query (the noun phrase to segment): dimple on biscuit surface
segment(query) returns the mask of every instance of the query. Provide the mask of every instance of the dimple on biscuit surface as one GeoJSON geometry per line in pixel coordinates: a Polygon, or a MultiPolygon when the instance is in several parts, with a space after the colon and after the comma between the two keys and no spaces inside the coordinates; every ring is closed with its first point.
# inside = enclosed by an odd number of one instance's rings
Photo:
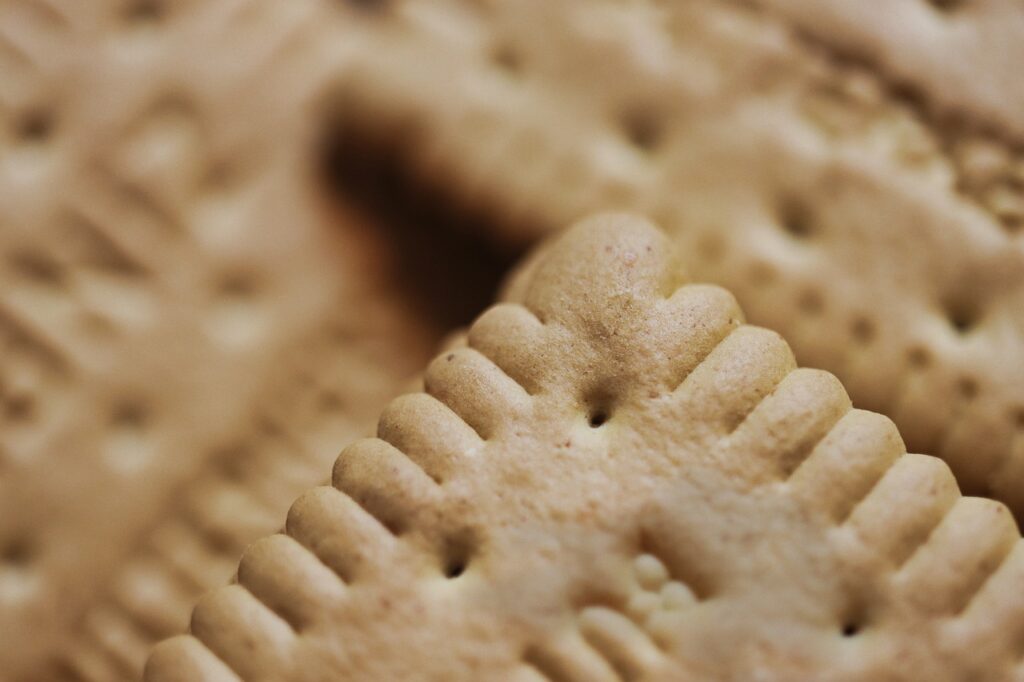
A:
{"type": "Polygon", "coordinates": [[[160,644],[147,665],[146,680],[307,680],[480,679],[569,682],[642,679],[1009,680],[1020,674],[1019,638],[1024,632],[1024,601],[1006,589],[1021,575],[1022,545],[1009,510],[997,502],[960,496],[948,467],[936,458],[907,454],[890,420],[852,407],[838,380],[823,371],[798,369],[789,348],[776,333],[746,325],[732,297],[719,288],[680,283],[667,238],[641,219],[609,213],[579,223],[539,253],[509,284],[505,300],[483,314],[459,343],[436,358],[426,372],[423,392],[396,399],[380,419],[379,437],[351,444],[335,462],[332,485],[308,491],[292,506],[283,534],[253,544],[240,561],[237,583],[204,597],[192,615],[192,634],[160,644]]]}

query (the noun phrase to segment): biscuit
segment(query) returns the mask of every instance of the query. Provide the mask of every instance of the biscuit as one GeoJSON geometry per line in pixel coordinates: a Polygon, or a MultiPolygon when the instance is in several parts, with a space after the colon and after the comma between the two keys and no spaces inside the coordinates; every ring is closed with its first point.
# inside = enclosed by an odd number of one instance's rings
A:
{"type": "Polygon", "coordinates": [[[242,546],[275,529],[293,497],[318,482],[338,443],[363,434],[383,405],[427,359],[442,331],[409,313],[407,298],[387,278],[388,246],[364,216],[317,188],[322,97],[347,48],[330,40],[333,12],[311,2],[0,2],[0,523],[0,679],[75,680],[137,679],[150,644],[186,628],[189,608],[199,594],[229,579],[242,546]]]}
{"type": "Polygon", "coordinates": [[[422,392],[401,396],[383,411],[375,438],[357,441],[342,452],[334,466],[332,484],[305,492],[291,507],[283,532],[251,544],[239,563],[236,582],[203,596],[192,614],[191,633],[159,644],[146,665],[145,680],[420,680],[612,681],[628,679],[1009,680],[1020,674],[1024,601],[1013,587],[1024,574],[1024,546],[1007,507],[988,499],[961,497],[947,464],[934,457],[908,454],[893,423],[881,415],[853,408],[838,379],[824,371],[798,368],[786,343],[774,332],[745,324],[732,295],[713,285],[684,284],[669,256],[672,243],[642,219],[609,213],[580,223],[525,265],[506,290],[504,300],[479,316],[462,341],[429,364],[422,392]]]}
{"type": "Polygon", "coordinates": [[[966,492],[1002,499],[1020,516],[1024,511],[1024,152],[1016,73],[979,67],[1004,54],[988,46],[988,28],[1007,12],[1006,32],[1020,24],[1020,10],[999,1],[965,9],[942,26],[925,3],[896,2],[913,20],[852,28],[861,51],[879,47],[879,64],[796,27],[785,18],[815,3],[801,22],[837,31],[867,11],[850,3],[767,0],[760,3],[716,2],[659,3],[561,2],[395,4],[392,12],[366,15],[362,31],[377,49],[360,56],[341,88],[354,107],[339,124],[357,130],[390,130],[406,144],[406,163],[426,178],[446,177],[458,202],[470,211],[486,210],[497,219],[495,229],[511,242],[528,242],[595,209],[635,210],[655,217],[684,249],[685,264],[695,279],[720,284],[733,291],[753,322],[784,333],[802,365],[824,368],[840,377],[858,406],[891,416],[912,449],[944,458],[966,492]],[[935,36],[934,50],[969,44],[973,51],[956,59],[958,68],[918,72],[915,60],[935,36]],[[913,33],[905,54],[892,46],[913,33]]]}
{"type": "Polygon", "coordinates": [[[941,107],[948,110],[967,109],[999,128],[1007,130],[1019,140],[1024,138],[1024,89],[1012,66],[1024,60],[1024,7],[1012,0],[978,3],[961,0],[898,0],[886,4],[886,30],[878,30],[878,15],[867,11],[866,5],[832,0],[809,2],[802,0],[757,0],[759,4],[777,12],[817,40],[834,44],[843,51],[862,59],[874,61],[892,77],[914,83],[941,107]],[[958,67],[953,67],[949,56],[956,54],[958,67]]]}

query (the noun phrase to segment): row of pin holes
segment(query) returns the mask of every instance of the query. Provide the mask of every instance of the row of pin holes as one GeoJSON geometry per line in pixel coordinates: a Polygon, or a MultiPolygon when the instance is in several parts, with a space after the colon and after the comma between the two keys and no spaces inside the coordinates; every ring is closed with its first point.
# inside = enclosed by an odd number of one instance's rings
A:
{"type": "MultiPolygon", "coordinates": [[[[788,198],[779,205],[778,224],[793,240],[800,242],[810,240],[820,233],[809,208],[793,198],[788,198]]],[[[973,304],[949,300],[944,307],[949,325],[958,335],[967,335],[976,329],[980,319],[979,308],[973,304]]],[[[825,300],[818,289],[806,289],[798,294],[797,306],[808,317],[819,316],[825,309],[825,300]]],[[[852,338],[861,345],[867,345],[873,341],[877,333],[873,321],[866,316],[857,316],[851,321],[850,330],[852,338]]],[[[932,361],[930,352],[922,346],[914,346],[907,351],[907,363],[912,369],[923,370],[930,366],[932,361]]],[[[980,391],[977,380],[967,375],[957,380],[956,389],[964,400],[974,400],[980,391]]],[[[758,262],[750,273],[760,287],[769,283],[776,277],[776,270],[768,263],[758,262]]],[[[724,254],[725,246],[720,239],[713,239],[708,235],[697,247],[709,258],[721,258],[724,254]]],[[[1018,428],[1024,429],[1024,406],[1012,411],[1012,420],[1018,428]]]]}
{"type": "MultiPolygon", "coordinates": [[[[648,154],[656,151],[662,138],[662,124],[652,112],[637,110],[623,116],[621,120],[624,136],[638,149],[648,154]]],[[[811,211],[802,202],[788,198],[781,203],[779,220],[782,227],[794,240],[802,241],[812,239],[817,230],[811,211]]],[[[977,306],[960,305],[952,301],[946,304],[946,312],[951,328],[961,335],[971,333],[978,321],[977,306]]],[[[501,44],[492,52],[492,61],[496,67],[513,77],[523,71],[523,58],[511,45],[501,44]]],[[[869,318],[862,316],[855,318],[851,326],[851,334],[858,343],[869,344],[875,337],[875,325],[869,318]]],[[[819,291],[807,290],[800,295],[798,306],[807,315],[818,315],[824,310],[824,301],[819,291]]],[[[912,368],[922,369],[930,365],[930,354],[922,347],[913,347],[908,353],[908,362],[912,368]]],[[[963,377],[958,382],[958,390],[965,399],[973,399],[978,393],[977,381],[969,377],[963,377]]],[[[963,0],[929,0],[938,10],[947,11],[958,9],[965,4],[963,0]]],[[[591,426],[598,429],[607,419],[607,415],[599,410],[589,417],[591,426]]],[[[1024,408],[1015,421],[1024,425],[1024,408]]]]}
{"type": "MultiPolygon", "coordinates": [[[[40,107],[29,110],[16,121],[16,137],[26,144],[41,144],[45,142],[52,136],[55,126],[53,113],[49,109],[40,107]]],[[[163,0],[130,0],[123,10],[123,17],[130,22],[148,23],[160,20],[164,14],[165,7],[163,0]]]]}

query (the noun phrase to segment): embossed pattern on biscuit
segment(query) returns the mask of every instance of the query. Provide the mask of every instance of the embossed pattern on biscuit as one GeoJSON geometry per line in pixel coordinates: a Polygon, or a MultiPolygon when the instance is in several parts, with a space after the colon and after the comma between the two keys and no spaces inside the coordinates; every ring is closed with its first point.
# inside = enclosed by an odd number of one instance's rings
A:
{"type": "Polygon", "coordinates": [[[320,188],[319,100],[345,62],[332,7],[315,0],[280,3],[260,0],[71,0],[0,1],[0,455],[0,678],[5,682],[116,682],[137,678],[152,644],[185,628],[196,597],[229,579],[246,544],[276,529],[293,497],[322,479],[336,446],[364,432],[384,404],[429,357],[439,334],[425,316],[408,315],[408,302],[384,276],[390,246],[346,201],[335,201],[320,188]]]}
{"type": "Polygon", "coordinates": [[[540,252],[510,282],[503,302],[485,312],[454,347],[438,356],[425,373],[424,391],[396,399],[380,419],[378,437],[349,445],[336,461],[331,485],[309,491],[292,506],[283,533],[253,545],[241,559],[236,583],[205,596],[192,615],[192,633],[160,644],[147,665],[146,680],[301,680],[490,679],[563,682],[678,679],[1010,680],[1021,674],[1024,601],[1011,586],[1022,577],[1024,548],[1010,513],[998,502],[960,496],[947,466],[937,458],[907,454],[891,421],[852,407],[838,380],[823,371],[798,369],[786,343],[774,332],[745,325],[733,298],[721,288],[680,283],[667,238],[642,220],[612,213],[585,220],[540,252]]]}
{"type": "Polygon", "coordinates": [[[442,178],[461,204],[494,215],[496,232],[514,242],[528,241],[595,210],[632,210],[654,216],[685,248],[686,264],[695,277],[724,286],[734,293],[753,322],[783,333],[803,365],[825,368],[839,377],[859,405],[893,417],[911,448],[947,460],[965,491],[1004,500],[1017,514],[1024,514],[1024,318],[1024,154],[1020,118],[1003,91],[1020,92],[1012,70],[985,67],[988,59],[1020,50],[1011,43],[1024,14],[1015,2],[960,3],[948,13],[922,0],[894,1],[892,31],[880,29],[871,11],[854,3],[759,0],[755,2],[539,2],[395,3],[389,14],[359,15],[376,46],[345,81],[348,97],[366,111],[345,121],[356,130],[397,137],[393,131],[413,130],[401,152],[424,179],[442,178]],[[953,77],[923,56],[956,53],[965,77],[953,77]],[[845,43],[837,38],[838,27],[852,31],[845,43]]]}
{"type": "Polygon", "coordinates": [[[829,0],[814,2],[799,0],[757,0],[757,4],[774,10],[823,42],[833,43],[882,63],[886,70],[917,83],[945,108],[971,108],[1019,137],[1024,135],[1024,92],[1019,79],[1007,66],[1024,59],[1020,36],[1024,28],[1024,7],[1013,0],[978,2],[971,0],[896,0],[886,4],[887,30],[878,31],[877,18],[863,4],[829,0]],[[948,68],[949,54],[957,54],[960,64],[970,64],[970,68],[958,71],[948,68]]]}

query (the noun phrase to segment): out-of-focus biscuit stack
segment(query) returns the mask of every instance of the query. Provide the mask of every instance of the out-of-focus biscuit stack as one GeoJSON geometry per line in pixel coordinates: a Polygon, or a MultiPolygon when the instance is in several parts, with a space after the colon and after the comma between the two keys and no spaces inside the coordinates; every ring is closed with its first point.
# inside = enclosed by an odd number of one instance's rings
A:
{"type": "Polygon", "coordinates": [[[824,0],[550,1],[0,0],[0,682],[135,680],[170,680],[820,680],[1024,680],[1024,554],[1015,520],[1024,516],[1024,113],[1024,7],[1012,0],[900,0],[882,5],[824,0]]]}
{"type": "Polygon", "coordinates": [[[323,36],[326,8],[307,2],[88,3],[6,2],[2,6],[4,121],[0,165],[2,400],[0,475],[0,677],[7,679],[135,679],[151,642],[187,627],[189,607],[202,591],[229,580],[240,549],[258,536],[276,529],[293,496],[321,480],[339,445],[372,425],[376,408],[424,363],[441,330],[409,308],[387,273],[394,264],[371,219],[321,189],[318,112],[339,54],[323,36]]]}

